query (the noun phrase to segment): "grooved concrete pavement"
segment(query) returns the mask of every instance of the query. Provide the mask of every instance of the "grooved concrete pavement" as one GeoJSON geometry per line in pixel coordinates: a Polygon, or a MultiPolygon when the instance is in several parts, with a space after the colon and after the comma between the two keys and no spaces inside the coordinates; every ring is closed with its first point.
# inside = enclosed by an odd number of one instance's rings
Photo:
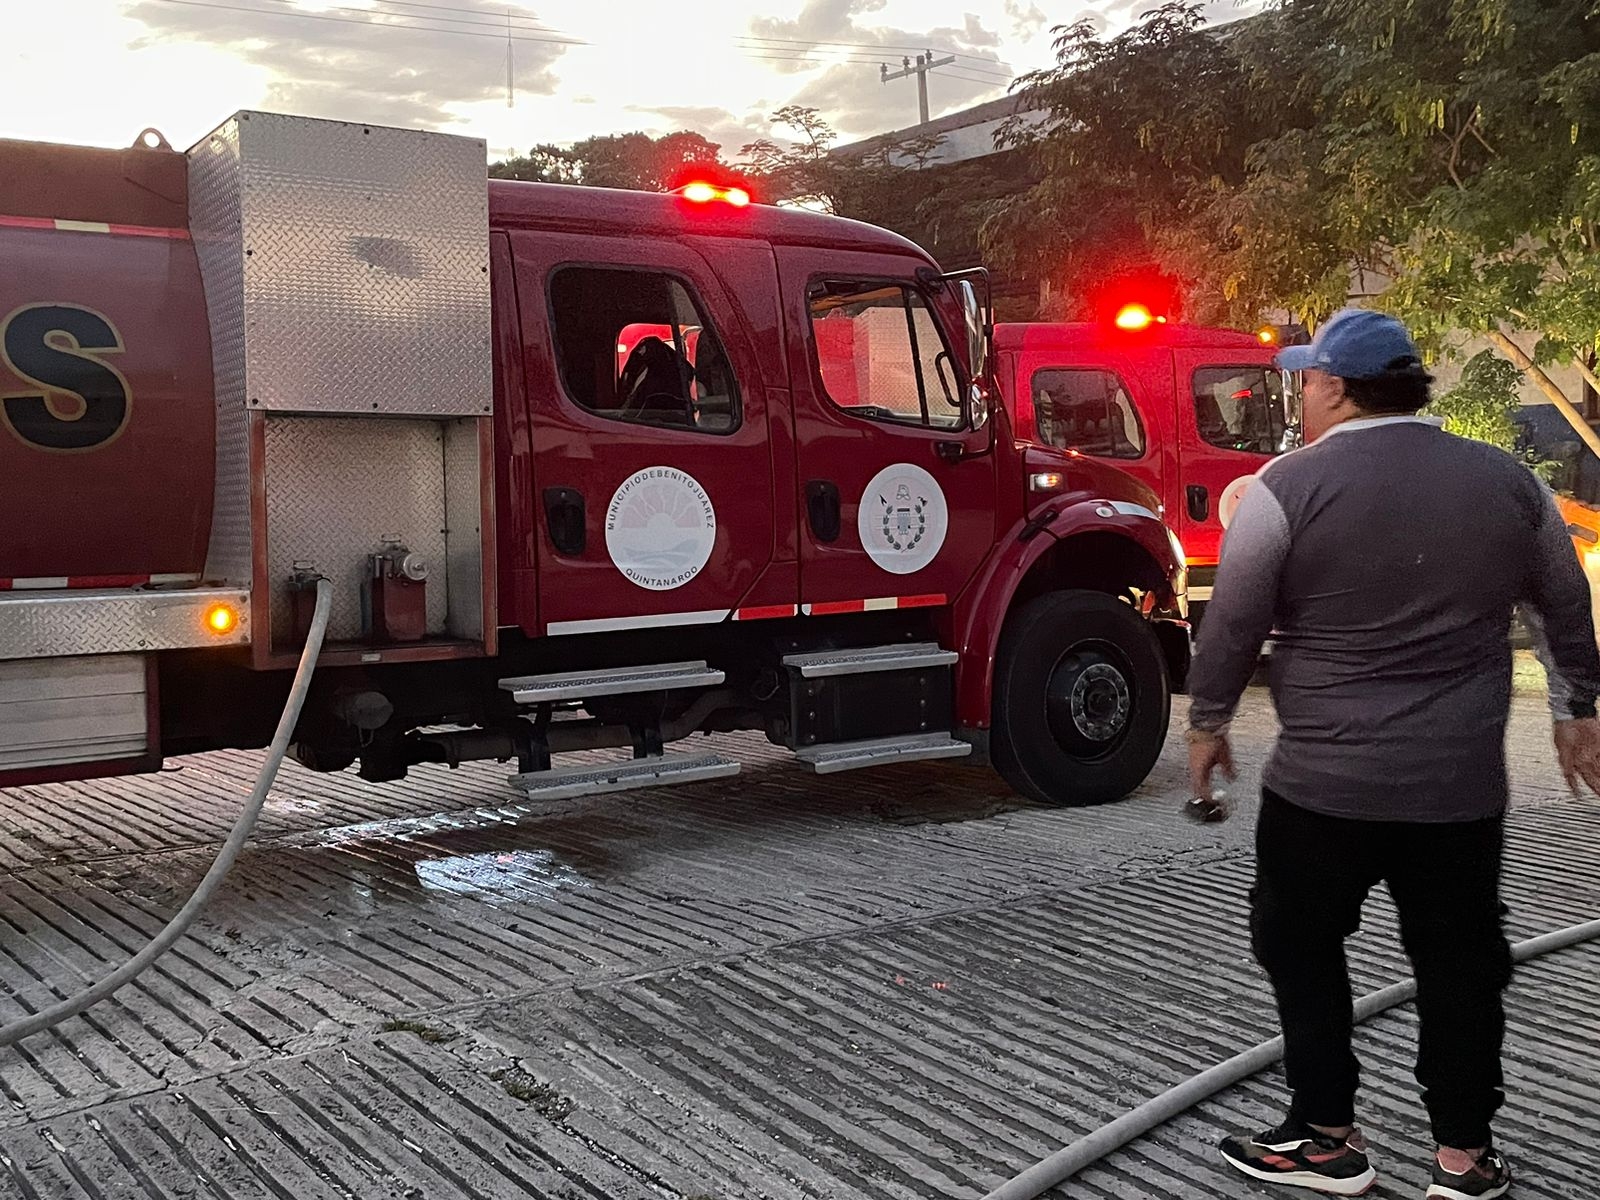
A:
{"type": "MultiPolygon", "coordinates": [[[[217,905],[153,973],[82,1019],[0,1055],[0,1195],[46,1198],[540,1198],[713,1200],[978,1197],[1012,1173],[1186,1076],[1273,1033],[1269,996],[1247,953],[1244,923],[1253,778],[1237,785],[1244,813],[1220,828],[1182,822],[1183,742],[1175,737],[1147,786],[1123,804],[1085,811],[1033,808],[984,771],[928,763],[818,780],[756,738],[715,739],[748,765],[741,778],[676,789],[540,805],[516,804],[497,766],[422,770],[394,786],[285,770],[257,837],[217,905]]],[[[177,908],[204,870],[251,784],[257,756],[224,753],[182,761],[158,777],[0,791],[0,1020],[53,1002],[132,953],[177,908]]],[[[1524,968],[1513,991],[1504,1141],[1523,1166],[1519,1197],[1587,1197],[1600,1163],[1592,1132],[1600,1103],[1600,948],[1585,947],[1524,968]]],[[[1541,703],[1519,699],[1511,744],[1516,800],[1507,888],[1517,938],[1600,914],[1600,804],[1562,798],[1541,703]]],[[[1057,1194],[1120,1198],[1252,1196],[1252,1184],[1219,1171],[1210,1148],[1223,1129],[1277,1117],[1280,1081],[1270,1074],[1229,1092],[1092,1169],[1057,1194]]],[[[1409,1077],[1411,1015],[1400,1011],[1362,1031],[1371,1132],[1387,1174],[1378,1196],[1421,1195],[1425,1126],[1409,1077]]],[[[1385,899],[1375,896],[1351,960],[1359,991],[1404,973],[1385,899]]],[[[1259,692],[1239,726],[1241,757],[1258,765],[1272,725],[1259,692]]]]}

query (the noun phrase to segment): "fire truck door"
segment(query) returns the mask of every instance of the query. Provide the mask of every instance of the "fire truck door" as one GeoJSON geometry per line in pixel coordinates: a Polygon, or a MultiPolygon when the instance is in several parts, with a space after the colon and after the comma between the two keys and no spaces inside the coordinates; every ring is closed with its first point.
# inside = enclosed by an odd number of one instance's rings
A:
{"type": "Polygon", "coordinates": [[[1041,444],[1105,461],[1150,487],[1161,500],[1169,523],[1173,522],[1171,498],[1163,488],[1176,474],[1177,452],[1169,398],[1172,390],[1170,356],[1160,352],[1124,353],[1110,348],[1036,349],[1025,346],[1017,356],[1014,392],[1019,420],[1019,434],[1041,444]]]}
{"type": "Polygon", "coordinates": [[[729,618],[773,559],[775,513],[768,436],[769,407],[751,336],[737,304],[704,258],[681,243],[637,237],[628,240],[538,232],[511,233],[531,428],[539,619],[549,635],[714,623],[729,618]]]}
{"type": "Polygon", "coordinates": [[[991,429],[971,427],[961,399],[966,388],[961,310],[954,288],[928,289],[917,282],[915,260],[894,256],[782,247],[778,251],[797,439],[802,606],[813,616],[881,608],[944,605],[958,594],[987,556],[995,538],[996,456],[988,452],[991,429]]]}
{"type": "Polygon", "coordinates": [[[1225,528],[1252,476],[1285,447],[1286,414],[1283,375],[1263,357],[1252,363],[1253,353],[1223,350],[1179,350],[1175,352],[1180,450],[1180,509],[1171,523],[1177,530],[1191,565],[1191,598],[1207,599],[1225,528]]]}

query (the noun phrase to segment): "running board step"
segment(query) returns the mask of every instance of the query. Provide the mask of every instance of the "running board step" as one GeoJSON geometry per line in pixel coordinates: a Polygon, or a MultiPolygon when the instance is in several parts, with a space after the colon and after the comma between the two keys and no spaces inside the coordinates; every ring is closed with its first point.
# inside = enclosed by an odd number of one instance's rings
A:
{"type": "Polygon", "coordinates": [[[930,642],[838,650],[788,655],[782,659],[784,666],[796,669],[802,678],[817,678],[893,671],[944,667],[956,663],[958,655],[930,642]]]}
{"type": "Polygon", "coordinates": [[[510,776],[509,783],[535,800],[558,800],[659,786],[726,778],[740,774],[741,763],[717,754],[672,755],[526,773],[510,776]]]}
{"type": "Polygon", "coordinates": [[[500,681],[500,689],[511,692],[517,704],[532,704],[584,699],[590,697],[640,693],[719,685],[725,681],[725,672],[711,668],[703,661],[508,678],[500,681]]]}
{"type": "Polygon", "coordinates": [[[948,733],[935,732],[849,742],[824,744],[800,749],[795,754],[801,763],[819,775],[913,761],[967,757],[974,749],[970,743],[954,739],[948,733]]]}

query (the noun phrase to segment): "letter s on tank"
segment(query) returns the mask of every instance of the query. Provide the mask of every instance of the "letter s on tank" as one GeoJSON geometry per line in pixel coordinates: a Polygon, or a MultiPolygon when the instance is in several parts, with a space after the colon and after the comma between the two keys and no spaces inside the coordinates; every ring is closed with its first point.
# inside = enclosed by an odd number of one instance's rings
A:
{"type": "Polygon", "coordinates": [[[0,393],[0,417],[21,442],[45,451],[80,452],[101,448],[114,440],[126,427],[134,401],[127,380],[107,359],[124,351],[121,335],[107,317],[86,307],[63,303],[37,303],[18,308],[0,322],[0,360],[25,385],[23,390],[0,393]]]}

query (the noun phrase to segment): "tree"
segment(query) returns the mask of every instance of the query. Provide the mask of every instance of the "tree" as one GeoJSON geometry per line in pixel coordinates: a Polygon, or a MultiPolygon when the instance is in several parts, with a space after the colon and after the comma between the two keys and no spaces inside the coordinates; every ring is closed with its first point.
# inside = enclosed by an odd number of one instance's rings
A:
{"type": "MultiPolygon", "coordinates": [[[[1252,147],[1249,180],[1213,210],[1217,265],[1247,301],[1276,290],[1290,308],[1315,319],[1341,300],[1341,263],[1372,269],[1388,282],[1380,301],[1406,319],[1428,347],[1445,351],[1460,331],[1480,335],[1565,413],[1598,454],[1600,442],[1544,368],[1570,362],[1587,376],[1600,335],[1600,10],[1594,0],[1458,0],[1444,5],[1403,0],[1280,0],[1270,23],[1278,37],[1317,48],[1293,68],[1316,120],[1252,147]],[[1310,272],[1285,271],[1285,230],[1293,230],[1310,272]],[[1537,338],[1532,351],[1518,343],[1519,330],[1537,338]]],[[[1268,68],[1271,38],[1265,34],[1252,42],[1257,72],[1268,68]]]]}
{"type": "Polygon", "coordinates": [[[1025,109],[1044,110],[1046,119],[1034,125],[1020,115],[1001,128],[1000,145],[1025,149],[1040,176],[1034,186],[994,207],[983,227],[984,248],[997,264],[1049,279],[1055,292],[1069,298],[1058,315],[1082,315],[1101,304],[1115,281],[1139,278],[1174,296],[1194,288],[1179,272],[1186,225],[1211,194],[1235,188],[1245,179],[1248,149],[1270,129],[1248,68],[1230,38],[1205,29],[1201,3],[1175,0],[1148,11],[1134,27],[1111,38],[1102,37],[1088,19],[1055,29],[1056,65],[1019,79],[1025,109]]]}
{"type": "Polygon", "coordinates": [[[569,183],[577,182],[578,164],[571,151],[551,144],[536,145],[528,154],[490,163],[489,178],[528,182],[569,183]]]}
{"type": "Polygon", "coordinates": [[[490,177],[542,182],[577,183],[592,186],[666,192],[682,185],[687,176],[698,172],[719,170],[723,167],[719,147],[697,132],[676,132],[657,137],[641,132],[587,138],[566,149],[550,145],[538,145],[527,155],[491,164],[490,177]]]}
{"type": "Polygon", "coordinates": [[[771,124],[788,129],[794,138],[789,145],[782,145],[770,138],[759,139],[741,147],[742,166],[757,184],[763,198],[773,201],[791,201],[835,213],[838,209],[838,191],[842,182],[839,164],[830,157],[830,149],[838,135],[815,108],[789,104],[770,115],[771,124]]]}

